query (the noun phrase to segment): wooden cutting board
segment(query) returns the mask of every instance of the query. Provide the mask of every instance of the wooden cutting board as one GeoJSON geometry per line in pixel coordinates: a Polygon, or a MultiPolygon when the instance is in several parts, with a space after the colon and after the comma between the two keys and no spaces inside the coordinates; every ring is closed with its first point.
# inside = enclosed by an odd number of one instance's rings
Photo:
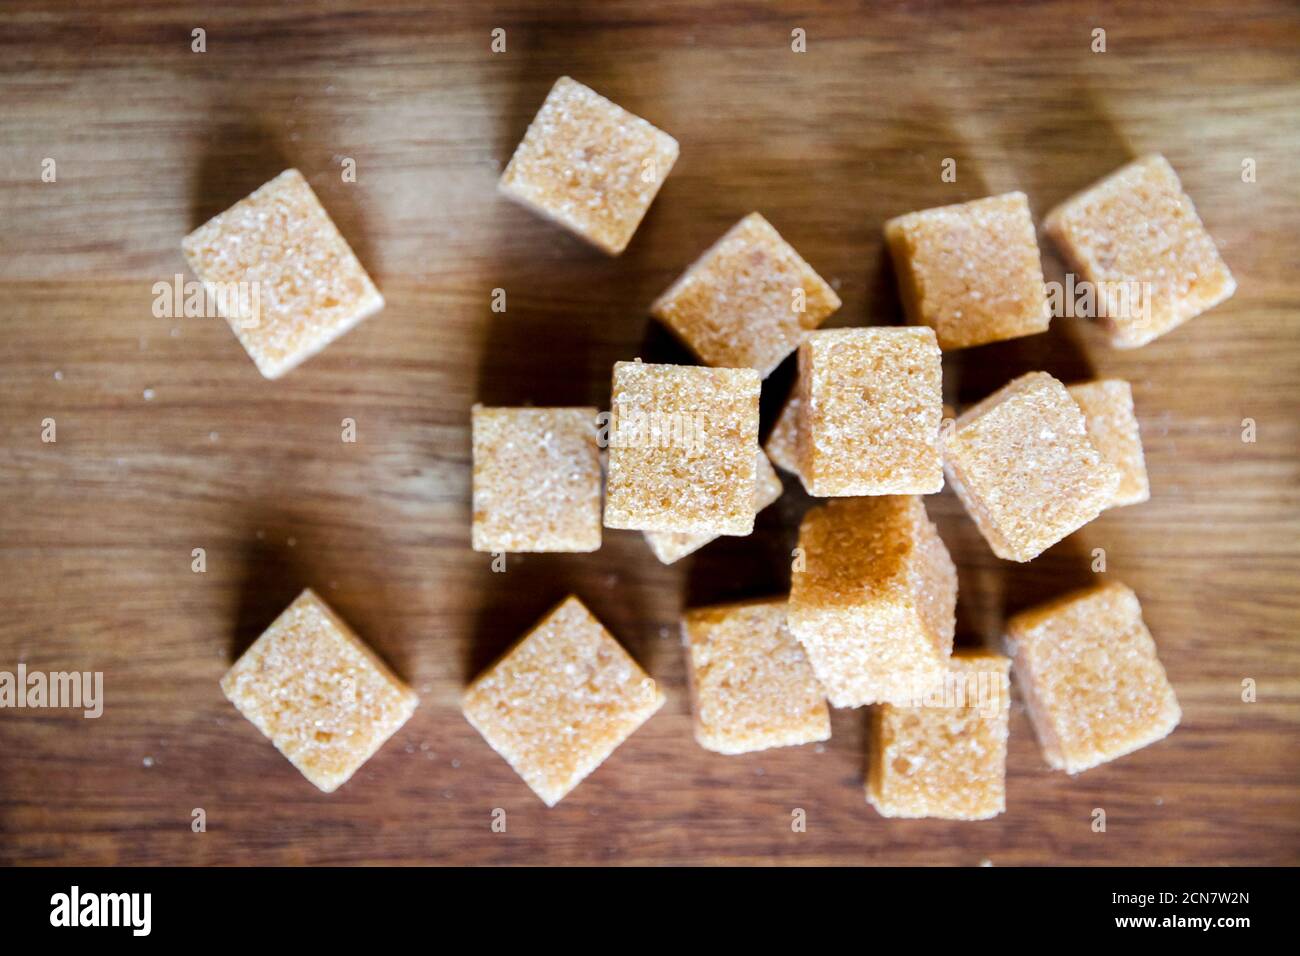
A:
{"type": "MultiPolygon", "coordinates": [[[[1300,270],[1296,269],[1300,82],[1300,11],[1287,2],[968,4],[551,3],[433,8],[420,2],[306,5],[122,3],[114,10],[16,0],[0,16],[0,617],[0,669],[102,671],[105,709],[96,721],[65,710],[0,711],[0,863],[361,863],[1300,863],[1300,423],[1300,270]],[[1006,613],[1094,580],[1093,549],[1105,549],[1108,575],[1136,588],[1185,713],[1171,739],[1073,779],[1046,769],[1019,702],[1012,716],[1006,814],[979,824],[884,820],[863,802],[864,712],[836,711],[828,744],[722,758],[694,744],[677,625],[682,607],[785,590],[795,527],[808,501],[792,482],[751,538],[722,541],[674,567],[659,566],[637,533],[609,532],[598,554],[514,556],[502,574],[469,547],[469,409],[474,402],[605,405],[616,359],[689,360],[646,315],[650,300],[741,215],[759,209],[838,290],[845,304],[829,325],[892,324],[901,317],[880,226],[901,212],[1022,188],[1037,215],[1133,156],[1161,150],[1178,170],[1241,285],[1234,299],[1144,349],[1118,353],[1085,321],[1059,318],[1046,334],[948,356],[945,396],[964,404],[1035,368],[1069,381],[1102,374],[1132,381],[1154,490],[1150,503],[1110,512],[1027,566],[994,559],[948,491],[926,501],[960,567],[959,641],[995,641],[1006,613]],[[307,176],[389,301],[386,309],[280,382],[263,381],[221,320],[155,318],[153,284],[183,272],[180,236],[290,165],[307,176]],[[568,592],[578,594],[667,690],[669,704],[556,809],[547,810],[458,714],[464,682],[568,592]],[[344,789],[319,795],[223,700],[217,682],[232,660],[305,585],[315,588],[421,692],[417,715],[344,789]],[[568,73],[675,135],[682,156],[626,254],[609,260],[497,196],[494,181],[552,82],[568,73]],[[341,442],[342,419],[356,420],[358,442],[341,442]],[[492,290],[507,290],[507,312],[491,312],[492,290]],[[41,442],[44,419],[55,419],[57,443],[41,442]],[[490,51],[493,29],[505,29],[506,52],[490,51]],[[941,181],[943,160],[956,159],[957,181],[941,181]],[[206,572],[192,572],[193,549],[205,548],[206,572]]],[[[764,383],[765,429],[791,384],[790,362],[764,383]]],[[[1048,279],[1061,278],[1061,264],[1045,249],[1048,279]]]]}

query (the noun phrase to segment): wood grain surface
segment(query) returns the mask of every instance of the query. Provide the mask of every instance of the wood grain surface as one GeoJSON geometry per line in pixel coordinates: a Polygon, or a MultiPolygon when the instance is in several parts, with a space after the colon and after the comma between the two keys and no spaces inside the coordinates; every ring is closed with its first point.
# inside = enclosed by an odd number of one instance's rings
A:
{"type": "MultiPolygon", "coordinates": [[[[1296,155],[1300,145],[1300,11],[1291,2],[963,4],[553,2],[538,5],[62,3],[10,0],[0,19],[0,669],[103,671],[105,711],[96,721],[67,710],[0,710],[0,863],[1294,864],[1300,861],[1300,357],[1296,155]],[[1241,285],[1233,300],[1145,348],[1117,353],[1088,322],[1058,318],[1046,334],[948,356],[945,396],[965,404],[1029,369],[1070,380],[1101,374],[1132,380],[1154,492],[1150,503],[1110,512],[1027,566],[994,559],[949,491],[926,501],[960,567],[959,642],[995,641],[1005,614],[1093,580],[1092,549],[1105,548],[1108,574],[1136,588],[1185,714],[1172,738],[1073,779],[1047,770],[1018,701],[1012,715],[1006,814],[978,824],[884,820],[863,802],[864,712],[836,711],[828,744],[723,758],[694,744],[677,625],[683,607],[785,590],[794,531],[808,500],[792,482],[750,538],[720,541],[675,567],[659,566],[637,533],[609,531],[598,554],[513,556],[502,575],[469,548],[469,409],[474,402],[607,405],[611,365],[618,359],[689,360],[647,316],[648,302],[741,215],[759,209],[842,295],[832,327],[901,320],[880,227],[893,214],[1020,188],[1037,214],[1137,154],[1163,151],[1178,170],[1241,285]],[[222,320],[154,318],[152,284],[183,272],[180,237],[291,164],[303,170],[386,296],[388,308],[280,382],[263,381],[222,320]],[[577,593],[666,689],[669,704],[556,809],[547,810],[458,713],[464,682],[566,593],[577,593]],[[320,795],[222,698],[217,681],[233,659],[305,585],[317,589],[422,695],[415,718],[339,793],[320,795]],[[495,194],[495,180],[552,81],[568,73],[675,135],[682,156],[625,255],[609,260],[495,194]],[[341,419],[356,419],[358,442],[340,441],[341,419]],[[494,27],[506,29],[507,52],[489,52],[494,27]],[[507,289],[507,313],[489,310],[494,288],[507,289]],[[940,181],[943,159],[957,159],[957,182],[940,181]],[[206,29],[207,52],[191,52],[193,28],[206,29]],[[43,419],[57,421],[57,443],[41,442],[43,419]],[[807,811],[807,833],[791,832],[793,809],[807,811]],[[806,30],[807,53],[791,52],[793,29],[806,30]],[[342,182],[342,159],[356,159],[357,182],[342,182]],[[1091,51],[1093,29],[1106,29],[1107,52],[1091,51]],[[41,182],[43,159],[56,160],[57,182],[41,182]],[[493,809],[507,810],[507,832],[492,832],[493,809]],[[207,832],[191,832],[194,809],[206,811],[207,832]],[[192,572],[191,551],[202,547],[208,570],[192,572]]],[[[765,429],[792,382],[789,361],[763,385],[765,429]]],[[[1045,247],[1049,280],[1062,267],[1045,247]]]]}

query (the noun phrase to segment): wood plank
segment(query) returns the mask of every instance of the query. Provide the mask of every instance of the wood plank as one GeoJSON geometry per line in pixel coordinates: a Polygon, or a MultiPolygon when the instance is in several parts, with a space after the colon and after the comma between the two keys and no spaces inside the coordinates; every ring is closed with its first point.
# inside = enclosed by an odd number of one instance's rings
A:
{"type": "MultiPolygon", "coordinates": [[[[1300,460],[1296,152],[1300,147],[1300,12],[1288,3],[858,4],[818,0],[793,13],[759,3],[520,3],[429,11],[427,3],[319,3],[292,9],[238,1],[203,10],[158,0],[97,7],[16,0],[0,17],[0,529],[0,669],[103,670],[106,710],[97,721],[54,710],[0,712],[0,863],[918,863],[1300,863],[1300,460]],[[882,820],[863,800],[863,713],[836,711],[828,744],[727,758],[694,744],[676,619],[683,607],[785,589],[794,530],[809,501],[792,483],[750,539],[722,540],[677,566],[660,567],[636,533],[610,532],[598,554],[513,556],[504,575],[469,548],[469,409],[473,402],[607,405],[610,367],[618,359],[687,360],[645,314],[649,303],[714,237],[757,208],[837,287],[845,305],[829,325],[896,323],[900,308],[880,240],[883,220],[901,212],[1020,187],[1037,214],[1132,156],[1156,149],[1171,158],[1239,280],[1236,298],[1148,347],[1116,353],[1087,322],[1059,318],[1045,335],[948,356],[944,386],[950,401],[973,401],[1025,370],[1132,380],[1154,489],[1150,503],[1109,513],[1027,566],[994,559],[948,491],[926,502],[961,568],[960,641],[995,640],[1006,614],[1090,580],[1093,548],[1140,596],[1186,716],[1171,739],[1073,779],[1046,769],[1019,703],[1012,718],[1007,814],[980,824],[882,820]],[[184,272],[179,237],[290,164],[302,168],[389,300],[385,311],[279,382],[264,382],[220,320],[154,318],[152,284],[184,272]],[[546,810],[458,714],[458,692],[472,675],[565,593],[578,593],[667,690],[669,704],[555,810],[546,810]],[[318,589],[422,694],[410,724],[339,793],[319,795],[225,702],[216,683],[230,662],[304,585],[318,589]],[[683,155],[626,254],[610,261],[496,196],[495,179],[550,84],[567,72],[676,135],[683,155]],[[507,29],[507,54],[489,52],[489,30],[507,29]],[[208,53],[190,52],[192,27],[207,29],[208,53]],[[358,443],[340,442],[342,418],[358,421],[358,443]],[[489,311],[492,289],[507,289],[508,312],[489,311]],[[807,30],[808,53],[789,51],[793,28],[807,30]],[[58,183],[39,181],[43,158],[57,160],[58,183]],[[1107,29],[1107,53],[1090,52],[1093,27],[1107,29]],[[340,181],[341,158],[357,160],[357,183],[340,181]],[[58,443],[39,441],[44,418],[57,420],[58,443]],[[194,547],[207,549],[207,573],[190,572],[194,547]],[[956,184],[938,178],[946,157],[959,161],[956,184]],[[807,810],[807,833],[791,833],[792,809],[807,810]],[[1258,702],[1241,702],[1242,679],[1258,681],[1258,702]],[[1090,830],[1095,807],[1107,809],[1107,833],[1090,830]],[[508,811],[507,833],[489,828],[496,807],[508,811]],[[1258,182],[1241,181],[1244,158],[1257,161],[1258,182]],[[1258,441],[1241,442],[1244,418],[1256,421],[1258,441]],[[209,831],[189,830],[200,806],[209,831]]],[[[766,426],[792,382],[789,362],[763,386],[766,426]]]]}

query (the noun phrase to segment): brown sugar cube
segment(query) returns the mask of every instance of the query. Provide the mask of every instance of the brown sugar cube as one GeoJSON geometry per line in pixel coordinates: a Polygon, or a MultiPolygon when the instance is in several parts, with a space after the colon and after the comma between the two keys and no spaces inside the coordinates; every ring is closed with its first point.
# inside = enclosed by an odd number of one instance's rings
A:
{"type": "Polygon", "coordinates": [[[300,172],[290,168],[184,238],[182,248],[186,261],[265,378],[276,379],[382,308],[383,298],[300,172]]]}
{"type": "Polygon", "coordinates": [[[472,412],[473,446],[473,549],[484,552],[591,552],[601,547],[601,466],[597,441],[597,408],[489,408],[475,405],[472,412]]]}
{"type": "Polygon", "coordinates": [[[765,379],[805,338],[842,304],[835,292],[760,214],[752,213],[736,224],[651,305],[651,312],[706,364],[718,367],[753,368],[765,379]]]}
{"type": "Polygon", "coordinates": [[[884,496],[835,500],[807,512],[800,529],[789,606],[789,626],[804,647],[832,705],[849,708],[877,702],[906,703],[941,680],[946,670],[954,638],[957,585],[956,568],[918,496],[884,496]]]}
{"type": "Polygon", "coordinates": [[[327,794],[342,785],[410,718],[418,702],[416,694],[390,670],[312,590],[305,590],[238,659],[221,681],[221,689],[234,706],[314,785],[327,794]]]}
{"type": "Polygon", "coordinates": [[[626,247],[678,157],[679,145],[673,137],[565,75],[557,80],[504,171],[498,186],[504,195],[560,225],[611,256],[620,254],[626,247]]]}
{"type": "Polygon", "coordinates": [[[1033,220],[1026,196],[1017,192],[911,213],[886,222],[885,235],[898,278],[901,300],[910,323],[934,328],[940,348],[947,351],[1044,332],[1051,318],[1033,220]]]}
{"type": "Polygon", "coordinates": [[[737,603],[688,611],[683,620],[683,638],[687,648],[696,741],[706,749],[727,755],[828,740],[831,733],[827,703],[802,647],[789,630],[786,621],[786,598],[737,603]]]}
{"type": "Polygon", "coordinates": [[[571,596],[554,609],[497,662],[477,678],[463,695],[462,710],[468,721],[548,806],[554,806],[605,760],[611,753],[666,702],[659,688],[577,598],[571,596]]]}
{"type": "Polygon", "coordinates": [[[798,394],[798,383],[784,404],[770,432],[764,449],[770,461],[779,468],[797,476],[799,475],[798,449],[798,428],[800,411],[802,404],[798,394]]]}
{"type": "Polygon", "coordinates": [[[799,474],[808,493],[816,497],[934,493],[942,490],[944,479],[939,438],[942,413],[941,354],[932,329],[883,327],[827,330],[813,333],[800,348],[798,382],[800,403],[798,424],[799,474]]]}
{"type": "Polygon", "coordinates": [[[988,651],[963,649],[954,652],[944,683],[910,705],[882,705],[872,709],[869,730],[869,758],[865,798],[883,817],[976,820],[991,818],[1005,811],[1005,778],[1010,692],[1008,658],[988,651]]]}
{"type": "Polygon", "coordinates": [[[1044,229],[1070,267],[1094,287],[1097,314],[1108,331],[1113,347],[1130,348],[1141,346],[1232,297],[1237,285],[1169,162],[1159,154],[1140,158],[1069,199],[1046,215],[1044,229]]]}
{"type": "Polygon", "coordinates": [[[1033,372],[1016,379],[962,414],[944,440],[945,467],[949,481],[994,553],[1002,559],[1026,562],[1092,520],[1112,503],[1120,478],[1118,470],[1105,460],[1088,436],[1083,413],[1062,384],[1045,372],[1033,372]]]}
{"type": "MultiPolygon", "coordinates": [[[[662,532],[644,532],[653,554],[664,564],[671,564],[698,550],[716,539],[718,535],[662,532]]],[[[765,454],[760,449],[757,455],[757,469],[755,503],[755,511],[759,512],[778,500],[784,490],[782,483],[765,454]]]]}
{"type": "Polygon", "coordinates": [[[604,522],[609,528],[719,535],[748,535],[754,524],[760,381],[754,370],[647,364],[636,362],[617,362],[614,367],[604,522]]]}
{"type": "Polygon", "coordinates": [[[1104,459],[1120,472],[1120,481],[1111,503],[1111,507],[1129,505],[1147,501],[1150,496],[1149,483],[1130,383],[1118,379],[1087,382],[1069,386],[1068,391],[1083,412],[1088,435],[1104,459]]]}
{"type": "Polygon", "coordinates": [[[1166,737],[1180,721],[1181,711],[1142,616],[1140,604],[1133,591],[1116,581],[1073,593],[1015,615],[1007,622],[1006,637],[1014,671],[1046,761],[1054,768],[1075,774],[1129,753],[1166,737]]]}

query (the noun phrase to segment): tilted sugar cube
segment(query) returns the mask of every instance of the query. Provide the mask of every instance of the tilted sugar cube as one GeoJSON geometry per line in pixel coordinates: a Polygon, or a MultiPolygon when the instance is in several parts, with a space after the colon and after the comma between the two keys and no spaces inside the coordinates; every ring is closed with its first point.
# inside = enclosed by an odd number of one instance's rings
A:
{"type": "Polygon", "coordinates": [[[559,802],[665,703],[665,699],[655,683],[576,597],[570,596],[546,616],[496,663],[474,680],[461,699],[464,716],[549,807],[559,802]]]}
{"type": "Polygon", "coordinates": [[[764,379],[803,341],[808,331],[816,328],[842,304],[834,291],[761,215],[754,212],[740,221],[710,248],[652,304],[651,313],[662,322],[704,363],[715,367],[754,368],[764,379]]]}
{"type": "Polygon", "coordinates": [[[1131,387],[1127,381],[1110,379],[1068,385],[1068,391],[1083,412],[1088,435],[1104,459],[1120,472],[1120,481],[1111,502],[1112,507],[1142,503],[1150,498],[1149,483],[1137,417],[1135,413],[1131,387]]]}
{"type": "Polygon", "coordinates": [[[314,785],[328,794],[342,785],[410,718],[418,702],[415,693],[393,673],[313,591],[304,591],[238,659],[221,681],[222,691],[235,707],[314,785]]]}
{"type": "Polygon", "coordinates": [[[1111,344],[1121,349],[1142,346],[1231,297],[1237,285],[1172,166],[1159,154],[1139,158],[1064,202],[1046,215],[1044,229],[1070,267],[1093,286],[1097,314],[1110,333],[1111,344]]]}
{"type": "Polygon", "coordinates": [[[1118,582],[1109,583],[1078,591],[1014,615],[1006,624],[1006,641],[1013,658],[1013,669],[1044,755],[1051,767],[1075,774],[1124,755],[1166,737],[1178,723],[1182,714],[1133,590],[1118,582]]]}
{"type": "Polygon", "coordinates": [[[678,157],[679,145],[673,137],[567,76],[557,80],[512,157],[499,182],[501,193],[556,223],[610,255],[619,255],[626,247],[678,157]]]}
{"type": "Polygon", "coordinates": [[[946,477],[995,554],[1003,559],[1026,562],[1092,520],[1112,503],[1120,478],[1118,470],[1105,460],[1088,435],[1083,412],[1063,385],[1045,372],[1033,372],[1019,377],[962,414],[943,440],[946,477]]]}
{"type": "Polygon", "coordinates": [[[184,238],[181,245],[186,260],[261,373],[269,379],[280,377],[384,306],[384,300],[300,172],[290,168],[184,238]]]}
{"type": "Polygon", "coordinates": [[[1048,328],[1051,316],[1033,221],[1026,196],[1018,191],[1002,195],[910,213],[886,222],[886,239],[897,274],[902,302],[909,322],[934,328],[940,348],[947,351],[1043,332],[1048,328]]]}

